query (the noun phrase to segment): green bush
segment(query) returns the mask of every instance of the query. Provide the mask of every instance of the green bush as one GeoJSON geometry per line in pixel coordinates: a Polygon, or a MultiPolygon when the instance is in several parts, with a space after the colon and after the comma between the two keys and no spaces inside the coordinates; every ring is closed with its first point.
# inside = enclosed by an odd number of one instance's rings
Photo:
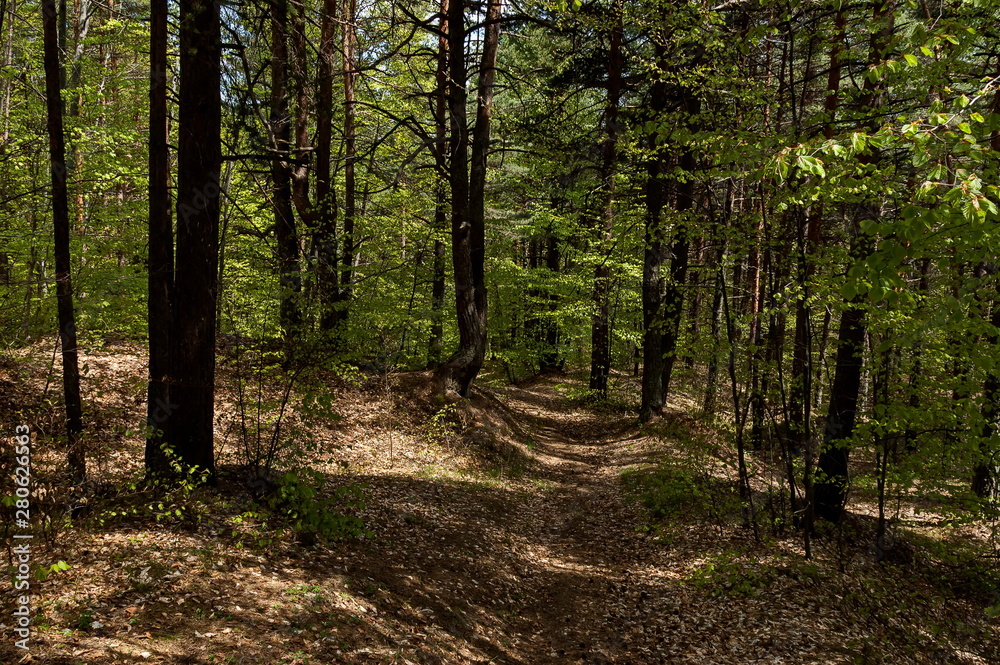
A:
{"type": "Polygon", "coordinates": [[[275,489],[267,501],[268,508],[290,520],[301,544],[312,545],[321,536],[331,540],[347,539],[369,534],[360,518],[341,512],[343,508],[356,509],[363,508],[361,486],[353,485],[337,488],[331,493],[331,498],[321,498],[319,493],[325,483],[325,478],[322,473],[308,468],[285,472],[278,478],[275,489]]]}
{"type": "Polygon", "coordinates": [[[675,517],[690,510],[703,507],[706,500],[703,484],[687,470],[676,466],[661,466],[651,469],[629,470],[624,475],[625,488],[649,511],[651,518],[659,520],[675,517]]]}

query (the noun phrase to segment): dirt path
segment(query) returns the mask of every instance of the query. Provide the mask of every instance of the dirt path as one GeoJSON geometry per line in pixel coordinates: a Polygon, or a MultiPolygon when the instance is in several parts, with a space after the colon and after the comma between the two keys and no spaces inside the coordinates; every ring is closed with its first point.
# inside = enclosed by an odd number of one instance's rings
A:
{"type": "MultiPolygon", "coordinates": [[[[434,510],[423,519],[408,522],[432,531],[428,538],[416,533],[405,539],[413,548],[382,550],[366,560],[390,561],[410,550],[410,562],[366,567],[365,574],[385,584],[388,599],[413,594],[414,589],[398,583],[407,568],[422,579],[421,602],[434,601],[425,617],[448,617],[437,624],[444,632],[427,631],[434,648],[417,652],[426,662],[434,662],[433,651],[446,663],[657,663],[668,626],[677,614],[677,595],[664,589],[667,581],[651,562],[654,552],[648,537],[636,529],[644,522],[640,508],[622,497],[620,471],[636,457],[629,449],[637,434],[632,414],[600,415],[572,407],[551,383],[542,381],[528,387],[507,389],[502,401],[532,442],[535,464],[521,477],[496,488],[464,487],[460,496],[448,487],[434,487],[434,510]]],[[[395,541],[395,534],[385,534],[388,542],[395,541]]]]}
{"type": "MultiPolygon", "coordinates": [[[[918,600],[896,605],[884,599],[909,598],[916,583],[909,569],[878,569],[860,546],[848,562],[852,575],[838,574],[832,544],[814,543],[821,559],[806,563],[798,552],[795,534],[761,546],[733,521],[721,525],[706,517],[703,498],[683,502],[692,512],[671,518],[657,534],[647,532],[644,508],[624,498],[621,472],[653,455],[677,456],[683,446],[668,433],[692,430],[691,419],[666,422],[659,438],[640,433],[631,413],[595,412],[567,402],[554,379],[489,391],[454,411],[465,424],[460,438],[446,442],[432,414],[439,409],[415,398],[421,376],[406,377],[413,384],[349,391],[336,407],[345,417],[319,436],[337,464],[327,477],[334,483],[365,486],[362,516],[373,537],[302,548],[289,533],[238,515],[242,504],[218,504],[195,525],[120,519],[103,528],[78,529],[59,542],[54,557],[72,562],[71,571],[51,577],[43,587],[36,656],[60,664],[158,663],[164,665],[329,665],[343,663],[371,665],[607,665],[789,663],[1000,663],[993,628],[985,630],[981,608],[937,596],[924,587],[918,600]],[[505,465],[503,474],[481,464],[481,454],[523,453],[530,448],[529,465],[505,465]],[[955,645],[918,631],[928,620],[945,627],[960,612],[964,622],[950,632],[955,645]]],[[[11,644],[0,642],[0,663],[22,662],[11,644]]],[[[122,459],[141,460],[141,441],[122,445],[122,459]]],[[[232,500],[222,491],[211,500],[232,500]]]]}
{"type": "Polygon", "coordinates": [[[634,586],[633,570],[647,552],[643,537],[636,533],[639,518],[633,506],[626,506],[621,495],[615,449],[629,434],[635,419],[628,416],[611,418],[569,408],[562,397],[543,384],[530,388],[510,390],[508,403],[513,410],[524,415],[526,425],[535,437],[539,467],[533,474],[551,485],[530,500],[528,510],[538,518],[530,535],[535,544],[530,548],[544,564],[540,569],[532,601],[526,614],[541,630],[534,635],[532,662],[617,662],[631,653],[619,610],[625,610],[634,596],[641,601],[650,596],[634,586]]]}

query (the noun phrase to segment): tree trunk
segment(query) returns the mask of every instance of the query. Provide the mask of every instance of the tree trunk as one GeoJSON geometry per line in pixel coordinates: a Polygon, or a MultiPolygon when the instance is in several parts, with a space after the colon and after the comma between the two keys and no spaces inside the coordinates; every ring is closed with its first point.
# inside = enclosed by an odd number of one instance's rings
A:
{"type": "Polygon", "coordinates": [[[270,164],[273,185],[272,210],[274,215],[280,289],[280,318],[286,349],[286,358],[290,357],[296,342],[301,321],[298,299],[301,289],[299,244],[293,209],[291,175],[289,163],[291,146],[291,121],[288,103],[287,77],[288,71],[288,29],[287,0],[273,0],[271,15],[271,44],[272,48],[271,71],[270,122],[274,154],[270,164]]]}
{"type": "MultiPolygon", "coordinates": [[[[662,348],[664,358],[662,383],[664,395],[669,394],[669,387],[676,356],[676,350],[684,302],[684,286],[687,276],[689,245],[685,217],[693,207],[695,158],[690,148],[684,148],[679,161],[679,167],[685,178],[677,187],[676,211],[678,220],[674,240],[669,250],[671,255],[670,274],[662,306],[664,333],[662,348]]],[[[700,99],[688,96],[685,100],[685,109],[690,123],[700,112],[700,99]]]]}
{"type": "Polygon", "coordinates": [[[61,96],[60,55],[58,44],[57,8],[53,0],[42,0],[43,31],[47,118],[51,172],[54,236],[54,251],[56,267],[57,305],[60,343],[62,349],[63,377],[69,469],[77,481],[86,478],[86,456],[80,436],[82,432],[82,407],[77,350],[77,340],[71,276],[70,231],[66,177],[67,173],[63,121],[63,105],[61,96]]]}
{"type": "Polygon", "coordinates": [[[448,210],[447,197],[446,163],[448,153],[447,122],[449,45],[448,28],[449,0],[441,0],[435,99],[435,116],[436,142],[433,153],[436,167],[436,196],[433,225],[436,236],[434,242],[431,305],[432,311],[428,358],[428,369],[435,369],[441,365],[443,341],[443,326],[445,291],[446,247],[440,236],[446,232],[448,210]]]}
{"type": "Polygon", "coordinates": [[[317,278],[321,300],[320,329],[331,334],[331,342],[335,348],[340,346],[341,327],[343,311],[340,304],[338,259],[336,232],[337,210],[336,192],[332,182],[331,161],[334,61],[336,49],[335,40],[335,23],[337,11],[337,0],[324,0],[321,21],[320,55],[317,74],[316,117],[316,144],[314,148],[316,159],[316,196],[313,206],[317,226],[314,241],[317,251],[317,278]]]}
{"type": "MultiPolygon", "coordinates": [[[[602,253],[609,252],[613,233],[614,213],[615,176],[617,171],[618,109],[620,101],[622,81],[622,44],[623,30],[621,1],[614,4],[614,23],[610,36],[605,124],[606,137],[604,142],[601,172],[603,195],[602,225],[599,239],[602,253]]],[[[610,306],[611,283],[610,256],[603,256],[595,271],[593,298],[595,310],[592,326],[591,343],[591,364],[589,387],[595,397],[602,399],[607,397],[608,380],[611,365],[610,306]]]]}
{"type": "Polygon", "coordinates": [[[219,4],[207,0],[181,0],[179,41],[180,59],[176,265],[173,298],[173,324],[171,332],[170,397],[173,408],[166,434],[183,464],[205,470],[214,476],[214,402],[215,348],[221,153],[220,42],[219,4]]]}
{"type": "MultiPolygon", "coordinates": [[[[1000,499],[1000,479],[998,475],[997,452],[990,449],[989,442],[998,433],[998,418],[1000,418],[1000,373],[995,366],[987,374],[984,383],[984,420],[981,446],[987,446],[986,450],[981,451],[983,459],[975,468],[972,483],[972,490],[977,496],[995,503],[1000,499]]],[[[1000,335],[996,332],[1000,327],[1000,305],[994,300],[991,321],[994,331],[989,337],[989,342],[992,348],[997,349],[1000,344],[1000,335]]],[[[990,141],[990,150],[995,154],[1000,152],[1000,130],[996,129],[991,132],[990,141]]],[[[994,93],[992,108],[993,114],[1000,114],[1000,91],[994,93]]],[[[996,266],[990,266],[990,275],[996,272],[996,266]]]]}
{"type": "Polygon", "coordinates": [[[171,292],[173,277],[173,237],[170,190],[168,103],[168,0],[151,0],[150,41],[149,138],[149,201],[148,303],[149,377],[147,407],[147,434],[145,450],[145,467],[147,474],[158,474],[167,471],[167,461],[161,447],[165,441],[164,428],[172,407],[166,378],[169,372],[170,354],[171,292]]]}
{"type": "Polygon", "coordinates": [[[354,244],[354,235],[356,208],[355,166],[357,161],[356,148],[356,132],[355,81],[357,76],[356,63],[356,0],[344,0],[342,14],[343,36],[343,57],[342,61],[344,88],[344,141],[345,153],[344,172],[345,186],[344,197],[343,246],[340,300],[340,310],[341,324],[348,318],[350,300],[353,296],[354,244]]]}
{"type": "MultiPolygon", "coordinates": [[[[823,211],[818,201],[807,213],[807,221],[804,233],[800,230],[799,247],[800,280],[803,292],[796,303],[795,333],[789,403],[789,412],[792,427],[790,431],[799,438],[799,446],[804,442],[806,435],[804,423],[807,402],[811,395],[804,389],[808,382],[805,374],[810,371],[812,350],[809,341],[811,309],[807,303],[809,281],[814,271],[811,257],[819,245],[823,211]]],[[[838,104],[841,75],[840,55],[845,35],[845,13],[842,9],[836,13],[834,42],[830,51],[830,64],[824,108],[826,114],[824,132],[827,139],[833,139],[833,123],[838,104]]]]}
{"type": "MultiPolygon", "coordinates": [[[[851,299],[841,317],[835,376],[832,384],[823,447],[817,465],[821,478],[814,486],[815,515],[835,523],[841,518],[847,497],[849,447],[847,443],[853,432],[862,379],[862,356],[866,329],[861,295],[851,299]]],[[[894,1],[874,3],[872,25],[877,26],[870,39],[868,60],[871,67],[880,62],[894,30],[894,1]]],[[[872,249],[872,240],[861,231],[860,222],[855,222],[850,255],[854,262],[866,261],[872,249]]],[[[866,79],[859,107],[863,110],[871,111],[878,108],[882,84],[866,79]]],[[[863,202],[857,216],[857,220],[877,220],[882,212],[879,202],[863,202]]],[[[863,164],[874,164],[879,160],[878,150],[869,147],[869,152],[859,155],[858,160],[863,164]]],[[[870,119],[866,125],[870,131],[877,127],[876,120],[870,119]]]]}
{"type": "Polygon", "coordinates": [[[479,75],[476,123],[473,133],[471,161],[468,155],[469,141],[466,110],[467,94],[467,71],[464,53],[466,32],[463,2],[453,2],[449,7],[449,44],[450,66],[449,107],[451,122],[450,179],[452,199],[452,255],[454,271],[457,316],[460,339],[459,347],[435,373],[438,391],[443,393],[449,384],[454,384],[459,394],[465,398],[485,359],[487,332],[487,298],[485,280],[485,179],[491,126],[492,104],[499,38],[499,21],[502,9],[502,0],[490,0],[487,10],[479,75]]]}
{"type": "MultiPolygon", "coordinates": [[[[989,444],[998,431],[998,418],[1000,418],[1000,372],[995,368],[988,372],[984,382],[983,395],[984,400],[982,442],[980,446],[980,453],[983,460],[975,466],[971,489],[980,498],[996,503],[1000,497],[1000,482],[998,482],[998,454],[989,444]]],[[[991,323],[995,330],[1000,328],[1000,306],[994,301],[991,323]]],[[[1000,337],[995,332],[987,338],[990,346],[995,349],[1000,345],[1000,337]]]]}
{"type": "MultiPolygon", "coordinates": [[[[639,416],[640,422],[646,422],[661,411],[665,401],[663,386],[664,359],[662,345],[664,339],[661,314],[663,283],[661,272],[663,257],[663,235],[662,212],[665,201],[665,184],[662,176],[664,157],[661,147],[657,147],[658,132],[652,132],[648,139],[654,153],[647,163],[646,206],[642,285],[643,331],[641,398],[639,416]]],[[[652,83],[650,112],[655,123],[666,108],[667,98],[667,87],[661,72],[652,83]]],[[[657,66],[659,70],[665,69],[665,47],[658,42],[655,46],[657,66]]]]}

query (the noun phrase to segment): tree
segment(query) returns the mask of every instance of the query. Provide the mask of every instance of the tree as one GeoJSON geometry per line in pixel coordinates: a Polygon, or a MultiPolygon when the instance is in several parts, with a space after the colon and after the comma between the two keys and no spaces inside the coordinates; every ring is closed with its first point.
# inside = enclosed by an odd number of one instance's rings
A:
{"type": "Polygon", "coordinates": [[[45,0],[42,5],[45,79],[53,216],[59,338],[62,351],[63,373],[63,390],[65,403],[68,458],[70,471],[76,479],[86,478],[86,456],[80,436],[83,429],[76,329],[71,271],[69,205],[68,199],[66,151],[63,124],[62,79],[58,41],[57,9],[54,0],[45,0]]]}
{"type": "Polygon", "coordinates": [[[149,349],[149,379],[147,395],[147,425],[145,466],[148,473],[162,472],[167,468],[162,448],[164,443],[163,428],[171,412],[168,376],[170,367],[171,293],[173,278],[173,234],[169,183],[170,177],[168,123],[168,0],[152,0],[150,10],[149,134],[148,143],[149,186],[148,229],[149,240],[147,313],[149,349]]]}
{"type": "Polygon", "coordinates": [[[451,193],[452,259],[454,272],[457,318],[460,339],[458,348],[435,372],[435,382],[440,393],[452,383],[460,395],[466,397],[485,360],[487,333],[487,299],[485,279],[485,189],[495,75],[499,40],[502,0],[490,0],[487,8],[477,88],[476,121],[472,131],[471,160],[469,154],[469,130],[466,111],[468,70],[465,53],[466,30],[464,5],[457,1],[448,7],[449,64],[450,160],[449,168],[451,193]]]}
{"type": "Polygon", "coordinates": [[[174,447],[182,463],[214,473],[214,415],[216,304],[218,272],[221,150],[221,117],[220,26],[219,5],[212,0],[181,0],[180,5],[180,88],[179,95],[176,260],[170,340],[169,394],[173,409],[166,429],[168,442],[174,447]]]}
{"type": "MultiPolygon", "coordinates": [[[[848,482],[849,441],[854,431],[861,385],[865,333],[865,310],[861,294],[856,294],[847,302],[840,321],[836,366],[824,434],[824,447],[820,454],[817,467],[821,477],[813,488],[814,508],[816,516],[835,522],[839,521],[846,501],[848,482]]],[[[873,67],[885,57],[894,29],[894,1],[874,3],[872,23],[875,27],[870,37],[869,66],[873,67]]],[[[878,220],[882,206],[880,199],[864,201],[859,208],[856,225],[851,229],[851,257],[856,261],[864,261],[872,251],[871,240],[862,222],[878,220]]],[[[872,116],[881,105],[882,86],[871,78],[867,78],[859,105],[862,111],[872,116]]],[[[871,147],[868,152],[859,155],[859,163],[865,166],[876,164],[879,158],[876,147],[871,147]]],[[[871,116],[867,121],[870,130],[876,130],[875,120],[871,116]]]]}
{"type": "MultiPolygon", "coordinates": [[[[604,123],[605,135],[602,147],[601,178],[602,202],[598,240],[599,245],[603,247],[610,245],[614,228],[615,202],[615,183],[618,161],[618,136],[620,131],[618,115],[622,84],[622,62],[623,10],[621,2],[614,3],[607,62],[607,96],[604,123]]],[[[611,269],[607,257],[600,259],[595,271],[593,292],[594,310],[591,339],[591,364],[589,387],[598,398],[607,398],[608,381],[611,365],[610,303],[612,283],[611,269]]]]}
{"type": "Polygon", "coordinates": [[[447,135],[448,128],[449,58],[449,39],[448,32],[449,0],[441,0],[435,78],[434,106],[435,140],[433,152],[435,169],[435,195],[433,228],[436,234],[434,239],[430,336],[427,367],[434,370],[441,364],[444,329],[444,307],[446,283],[446,246],[444,240],[437,236],[446,233],[448,210],[447,191],[447,161],[449,150],[447,135]]]}
{"type": "Polygon", "coordinates": [[[273,185],[272,202],[277,250],[279,279],[281,290],[280,317],[289,356],[299,337],[302,318],[298,300],[301,289],[299,239],[295,221],[292,200],[291,169],[291,120],[289,111],[287,83],[288,69],[288,0],[274,0],[271,12],[271,71],[270,126],[271,148],[273,152],[271,163],[271,176],[273,185]]]}

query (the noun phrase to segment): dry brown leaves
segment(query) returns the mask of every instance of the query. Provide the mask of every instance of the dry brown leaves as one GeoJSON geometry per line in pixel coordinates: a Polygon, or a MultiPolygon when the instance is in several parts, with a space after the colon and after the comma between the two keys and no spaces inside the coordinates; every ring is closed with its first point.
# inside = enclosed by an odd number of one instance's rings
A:
{"type": "MultiPolygon", "coordinates": [[[[322,466],[336,485],[363,483],[369,539],[302,549],[285,532],[258,549],[250,536],[267,530],[238,523],[238,489],[224,484],[206,499],[214,509],[194,525],[134,518],[92,521],[56,534],[43,559],[69,561],[73,568],[38,584],[35,644],[28,655],[0,642],[2,663],[383,663],[437,664],[692,663],[1000,663],[997,628],[975,601],[958,593],[946,596],[927,582],[926,565],[878,567],[860,545],[849,546],[846,555],[830,541],[817,542],[817,560],[804,563],[797,534],[756,544],[747,529],[689,514],[651,531],[643,508],[624,497],[620,472],[653,459],[683,455],[674,442],[635,427],[631,413],[596,412],[567,402],[550,379],[519,387],[485,389],[439,416],[423,374],[368,378],[360,387],[330,379],[335,410],[344,417],[314,431],[323,452],[334,452],[335,463],[322,466]]],[[[84,356],[91,377],[86,384],[96,471],[110,485],[138,475],[143,447],[138,433],[124,434],[142,420],[144,367],[140,348],[122,347],[84,356]]],[[[0,405],[13,400],[42,428],[38,474],[57,479],[61,455],[47,444],[59,419],[54,407],[38,399],[48,367],[42,352],[0,369],[0,405]]],[[[221,371],[219,439],[234,436],[225,424],[233,417],[232,375],[221,371]]],[[[234,463],[235,443],[228,441],[221,461],[234,463]]]]}

